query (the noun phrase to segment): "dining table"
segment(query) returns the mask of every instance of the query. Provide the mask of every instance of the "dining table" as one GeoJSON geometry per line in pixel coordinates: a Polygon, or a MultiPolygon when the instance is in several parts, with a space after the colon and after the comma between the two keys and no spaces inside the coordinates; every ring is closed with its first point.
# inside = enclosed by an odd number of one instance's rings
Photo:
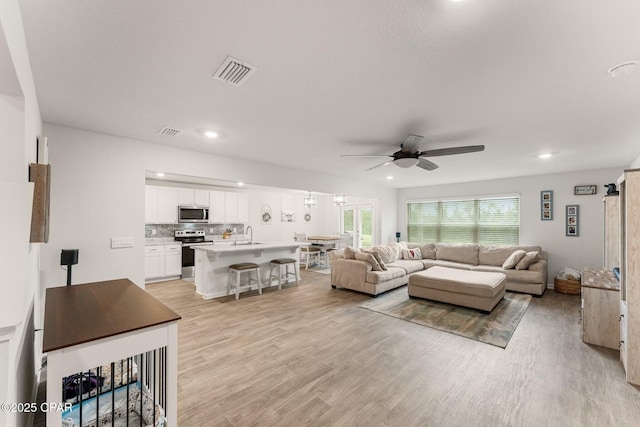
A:
{"type": "Polygon", "coordinates": [[[324,256],[324,267],[329,267],[327,250],[335,248],[340,244],[342,240],[340,236],[329,236],[316,235],[312,236],[307,236],[307,242],[312,246],[319,247],[321,252],[324,256]]]}

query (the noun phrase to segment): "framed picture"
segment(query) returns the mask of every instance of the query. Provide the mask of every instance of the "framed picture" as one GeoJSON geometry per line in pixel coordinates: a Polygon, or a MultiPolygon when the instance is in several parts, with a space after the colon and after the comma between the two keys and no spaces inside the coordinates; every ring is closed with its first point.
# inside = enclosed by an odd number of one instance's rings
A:
{"type": "Polygon", "coordinates": [[[541,192],[540,198],[541,202],[541,220],[545,221],[549,221],[553,219],[553,190],[546,190],[541,192]]]}
{"type": "Polygon", "coordinates": [[[574,195],[592,195],[597,193],[597,185],[577,185],[579,186],[574,186],[574,195]]]}
{"type": "Polygon", "coordinates": [[[579,205],[566,205],[566,236],[579,236],[579,205]]]}

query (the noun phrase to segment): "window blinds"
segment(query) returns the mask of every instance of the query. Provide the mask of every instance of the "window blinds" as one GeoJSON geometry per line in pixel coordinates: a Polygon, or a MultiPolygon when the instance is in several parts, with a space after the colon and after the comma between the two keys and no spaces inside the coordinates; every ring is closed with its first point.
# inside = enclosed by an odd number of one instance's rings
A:
{"type": "Polygon", "coordinates": [[[408,241],[415,242],[477,243],[490,245],[495,244],[519,244],[519,196],[460,200],[449,200],[408,203],[408,241]]]}

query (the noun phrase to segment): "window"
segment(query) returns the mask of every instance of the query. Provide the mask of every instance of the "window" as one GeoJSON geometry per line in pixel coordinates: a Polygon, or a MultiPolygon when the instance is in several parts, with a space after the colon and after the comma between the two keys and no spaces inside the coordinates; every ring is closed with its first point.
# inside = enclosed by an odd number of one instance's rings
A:
{"type": "Polygon", "coordinates": [[[407,202],[408,218],[408,242],[414,242],[478,243],[487,245],[514,244],[519,244],[519,196],[476,199],[430,201],[424,202],[407,202]]]}

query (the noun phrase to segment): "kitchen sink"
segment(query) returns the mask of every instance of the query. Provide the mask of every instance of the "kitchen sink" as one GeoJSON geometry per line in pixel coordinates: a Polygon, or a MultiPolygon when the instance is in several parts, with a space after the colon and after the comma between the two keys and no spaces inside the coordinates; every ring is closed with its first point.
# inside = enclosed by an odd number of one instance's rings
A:
{"type": "Polygon", "coordinates": [[[244,242],[242,243],[237,243],[236,246],[242,246],[259,245],[263,243],[259,242],[244,242]]]}

